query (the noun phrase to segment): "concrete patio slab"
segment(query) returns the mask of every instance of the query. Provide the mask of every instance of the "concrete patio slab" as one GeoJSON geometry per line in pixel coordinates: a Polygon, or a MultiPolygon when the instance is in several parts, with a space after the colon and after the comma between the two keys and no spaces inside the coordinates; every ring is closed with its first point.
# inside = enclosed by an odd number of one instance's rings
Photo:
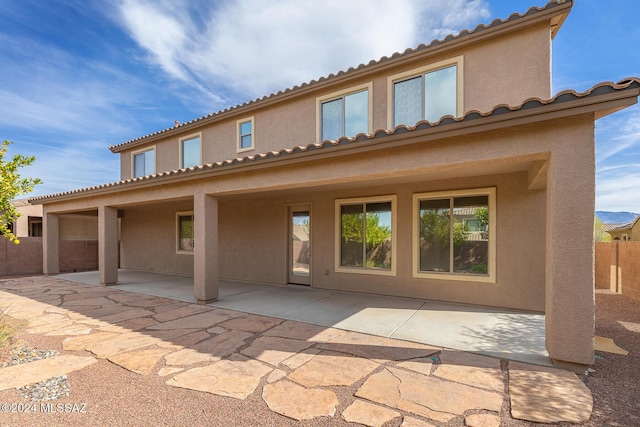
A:
{"type": "MultiPolygon", "coordinates": [[[[547,366],[553,366],[545,347],[545,334],[544,315],[485,307],[403,298],[313,289],[309,287],[291,285],[287,286],[235,282],[220,280],[219,285],[219,299],[207,305],[258,315],[307,323],[324,327],[329,327],[487,355],[494,357],[547,366]]],[[[193,294],[193,279],[189,277],[121,269],[118,284],[108,287],[187,302],[195,302],[193,294]]],[[[62,274],[56,277],[88,284],[98,285],[98,272],[62,274]]]]}

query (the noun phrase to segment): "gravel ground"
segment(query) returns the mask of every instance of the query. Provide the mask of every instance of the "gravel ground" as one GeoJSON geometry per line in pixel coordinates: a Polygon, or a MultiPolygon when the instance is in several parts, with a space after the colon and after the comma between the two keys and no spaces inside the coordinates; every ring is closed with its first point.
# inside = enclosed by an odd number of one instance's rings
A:
{"type": "MultiPolygon", "coordinates": [[[[59,378],[42,387],[49,389],[56,400],[42,401],[35,395],[37,413],[0,414],[0,426],[84,426],[88,425],[117,426],[155,425],[160,426],[323,426],[349,425],[339,417],[325,417],[305,422],[297,422],[269,411],[258,390],[243,401],[164,385],[166,379],[154,374],[143,376],[132,373],[105,360],[99,360],[95,364],[70,374],[66,379],[59,378]],[[43,414],[41,403],[55,409],[43,414]]],[[[640,307],[640,303],[624,296],[598,292],[597,297],[596,334],[614,339],[617,344],[631,353],[627,356],[596,352],[596,363],[588,384],[593,394],[595,403],[592,418],[586,426],[640,427],[640,307]]],[[[13,354],[5,352],[2,362],[12,364],[12,356],[18,359],[50,357],[57,351],[62,352],[62,337],[49,337],[20,333],[17,338],[25,341],[17,345],[22,349],[13,354]]],[[[35,387],[30,390],[9,390],[0,392],[0,403],[30,403],[34,399],[35,387]]],[[[332,388],[341,402],[338,413],[344,410],[361,383],[348,387],[332,388]]],[[[524,427],[540,425],[511,419],[508,399],[505,400],[501,413],[503,427],[524,427]]],[[[464,426],[463,417],[458,417],[442,427],[464,426]]],[[[384,427],[398,426],[401,422],[397,418],[384,427]]],[[[64,351],[65,354],[89,355],[89,353],[64,351]]]]}

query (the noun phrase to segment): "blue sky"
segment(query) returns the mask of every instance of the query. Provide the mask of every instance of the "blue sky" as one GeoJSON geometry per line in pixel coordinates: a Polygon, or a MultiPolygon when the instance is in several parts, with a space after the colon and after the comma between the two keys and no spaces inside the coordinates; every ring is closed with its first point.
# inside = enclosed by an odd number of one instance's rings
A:
{"type": "MultiPolygon", "coordinates": [[[[88,1],[84,0],[0,0],[0,138],[14,141],[9,152],[37,156],[34,165],[21,171],[24,176],[40,177],[44,181],[31,196],[55,193],[119,180],[119,158],[106,147],[173,126],[175,119],[183,122],[362,63],[484,23],[547,3],[542,0],[327,0],[239,0],[235,1],[141,0],[88,1]],[[379,22],[402,23],[394,26],[370,25],[379,22]]],[[[640,30],[635,12],[638,0],[576,0],[571,14],[553,43],[553,93],[566,89],[585,90],[602,81],[617,81],[630,76],[640,76],[640,30]]],[[[640,212],[640,108],[635,106],[597,121],[596,171],[597,179],[596,209],[640,212]]]]}

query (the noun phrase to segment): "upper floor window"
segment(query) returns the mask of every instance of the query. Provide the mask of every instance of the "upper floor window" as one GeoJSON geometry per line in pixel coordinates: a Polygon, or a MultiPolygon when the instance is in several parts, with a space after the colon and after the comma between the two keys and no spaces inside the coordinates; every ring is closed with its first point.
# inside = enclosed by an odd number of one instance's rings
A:
{"type": "Polygon", "coordinates": [[[317,100],[318,105],[319,125],[319,140],[336,140],[343,136],[352,137],[360,133],[366,133],[370,131],[371,104],[370,100],[372,89],[371,84],[365,84],[348,90],[339,92],[322,97],[317,100]]]}
{"type": "Polygon", "coordinates": [[[149,175],[153,175],[155,172],[155,148],[151,148],[140,152],[133,152],[133,178],[141,177],[149,175]]]}
{"type": "Polygon", "coordinates": [[[237,149],[238,152],[247,151],[255,148],[254,125],[254,119],[253,117],[250,118],[237,121],[238,142],[237,149]]]}
{"type": "Polygon", "coordinates": [[[412,126],[423,119],[432,122],[436,122],[444,116],[448,115],[457,116],[461,114],[461,88],[462,56],[449,61],[443,62],[389,77],[389,85],[392,95],[392,110],[389,115],[392,119],[392,128],[402,124],[412,126]]]}
{"type": "Polygon", "coordinates": [[[192,167],[201,164],[201,134],[196,134],[180,139],[180,150],[181,162],[180,167],[185,168],[192,167]]]}

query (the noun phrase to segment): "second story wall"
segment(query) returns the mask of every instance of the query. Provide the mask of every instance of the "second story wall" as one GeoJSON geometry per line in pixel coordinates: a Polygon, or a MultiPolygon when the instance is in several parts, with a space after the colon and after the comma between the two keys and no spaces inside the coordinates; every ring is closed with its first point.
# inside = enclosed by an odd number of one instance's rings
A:
{"type": "Polygon", "coordinates": [[[278,96],[241,107],[143,139],[143,144],[132,144],[121,151],[121,175],[123,179],[277,150],[360,133],[393,128],[399,124],[413,125],[420,120],[438,121],[445,113],[460,117],[472,109],[487,113],[500,104],[518,106],[526,99],[534,97],[548,99],[551,95],[551,38],[550,21],[544,21],[493,37],[477,38],[466,44],[454,44],[426,48],[355,71],[278,96]],[[443,107],[438,104],[429,117],[427,95],[432,80],[445,82],[443,87],[449,87],[443,107]],[[404,113],[395,101],[396,93],[401,91],[408,101],[404,113]],[[352,134],[347,130],[349,121],[354,123],[352,134]],[[422,84],[423,96],[415,95],[422,84]],[[335,124],[324,118],[333,115],[335,124]],[[403,113],[407,123],[398,118],[403,113]],[[417,110],[422,106],[423,110],[422,115],[417,110]],[[323,121],[332,125],[323,127],[323,121]]]}

